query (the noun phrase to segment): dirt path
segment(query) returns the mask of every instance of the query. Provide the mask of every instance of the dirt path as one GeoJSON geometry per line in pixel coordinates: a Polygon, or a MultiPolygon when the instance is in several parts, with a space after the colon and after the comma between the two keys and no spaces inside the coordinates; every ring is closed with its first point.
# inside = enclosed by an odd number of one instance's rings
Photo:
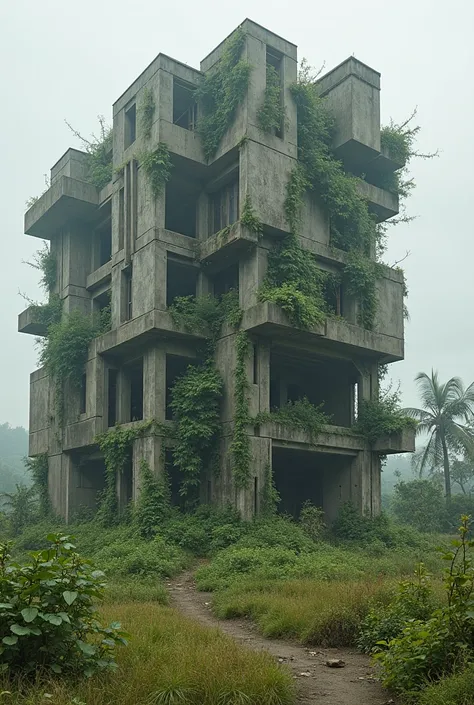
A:
{"type": "Polygon", "coordinates": [[[317,647],[308,648],[283,640],[264,639],[248,621],[219,620],[212,614],[210,606],[212,594],[199,592],[195,588],[192,570],[167,584],[174,604],[183,613],[207,626],[219,627],[222,631],[248,647],[257,650],[266,649],[280,662],[289,666],[298,685],[298,705],[387,705],[395,702],[374,678],[374,673],[367,656],[349,649],[321,649],[317,647]],[[342,659],[345,663],[345,668],[329,668],[324,663],[329,659],[342,659]]]}

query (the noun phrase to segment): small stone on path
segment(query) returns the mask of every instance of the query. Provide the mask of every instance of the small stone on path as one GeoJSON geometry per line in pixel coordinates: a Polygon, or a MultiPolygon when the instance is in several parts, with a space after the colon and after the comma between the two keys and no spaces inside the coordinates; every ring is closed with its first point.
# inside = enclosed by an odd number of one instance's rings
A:
{"type": "Polygon", "coordinates": [[[334,668],[341,668],[345,667],[345,662],[341,659],[328,659],[325,664],[327,667],[334,668]]]}

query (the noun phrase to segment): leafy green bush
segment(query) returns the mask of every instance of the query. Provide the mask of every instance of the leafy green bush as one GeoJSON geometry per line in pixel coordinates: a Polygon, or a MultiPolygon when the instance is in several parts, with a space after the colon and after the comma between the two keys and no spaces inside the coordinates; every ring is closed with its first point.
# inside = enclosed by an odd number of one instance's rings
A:
{"type": "Polygon", "coordinates": [[[30,673],[43,668],[57,673],[68,672],[90,675],[96,671],[113,667],[115,645],[126,642],[118,622],[105,629],[98,621],[94,601],[102,599],[104,591],[103,572],[92,570],[91,564],[76,553],[68,537],[60,534],[52,534],[47,537],[51,544],[49,548],[32,554],[28,562],[23,565],[12,563],[8,544],[0,544],[0,649],[1,663],[0,670],[30,673]]]}
{"type": "Polygon", "coordinates": [[[150,541],[146,541],[131,537],[124,540],[120,540],[104,546],[95,553],[95,558],[102,566],[106,572],[116,576],[148,576],[165,577],[174,576],[188,565],[188,558],[180,548],[158,536],[150,541]]]}
{"type": "Polygon", "coordinates": [[[358,641],[358,647],[367,653],[381,651],[378,641],[388,642],[401,634],[403,630],[411,620],[423,620],[428,618],[434,609],[433,598],[426,573],[422,563],[416,571],[416,581],[403,581],[399,584],[398,589],[392,600],[387,604],[374,603],[361,625],[358,641]]]}
{"type": "Polygon", "coordinates": [[[450,563],[445,572],[444,580],[447,596],[447,606],[434,611],[429,619],[409,622],[400,636],[379,645],[386,648],[374,656],[382,665],[382,678],[385,685],[403,693],[414,693],[428,684],[454,672],[474,658],[474,568],[472,556],[474,541],[469,538],[470,519],[463,515],[458,538],[452,541],[452,550],[442,551],[442,558],[450,563]]]}
{"type": "Polygon", "coordinates": [[[386,515],[382,514],[375,517],[368,517],[361,514],[351,502],[346,502],[341,508],[336,519],[333,523],[332,527],[332,531],[335,537],[347,541],[353,541],[365,544],[375,541],[381,541],[386,545],[393,545],[389,520],[386,515]]]}
{"type": "Polygon", "coordinates": [[[471,664],[464,670],[457,674],[448,677],[435,684],[428,687],[422,692],[418,701],[418,705],[474,705],[474,664],[471,664]]]}
{"type": "Polygon", "coordinates": [[[133,514],[135,523],[138,528],[140,535],[144,538],[151,538],[158,532],[158,528],[171,513],[170,496],[167,479],[164,475],[159,478],[155,478],[148,463],[143,459],[140,464],[141,485],[139,497],[135,503],[133,514]]]}
{"type": "Polygon", "coordinates": [[[320,540],[325,536],[327,528],[324,519],[324,510],[311,504],[309,500],[304,503],[300,513],[299,522],[305,534],[312,540],[316,542],[320,540]]]}
{"type": "Polygon", "coordinates": [[[399,393],[387,390],[379,399],[367,400],[362,400],[359,410],[359,414],[356,426],[356,430],[367,437],[369,443],[373,443],[379,438],[394,433],[402,431],[407,428],[415,429],[417,424],[415,420],[403,414],[399,404],[399,393]]]}
{"type": "Polygon", "coordinates": [[[218,510],[206,505],[202,505],[193,513],[182,514],[177,512],[161,527],[160,534],[168,540],[173,542],[183,549],[197,556],[207,556],[236,542],[240,539],[247,529],[247,524],[241,521],[240,516],[234,508],[230,507],[224,510],[218,510]]]}
{"type": "Polygon", "coordinates": [[[255,419],[255,423],[274,422],[282,425],[289,429],[296,430],[301,430],[310,434],[311,440],[315,442],[324,425],[330,423],[330,418],[322,409],[322,405],[316,406],[310,402],[306,396],[294,402],[288,401],[285,405],[270,412],[260,412],[255,419]]]}
{"type": "Polygon", "coordinates": [[[442,488],[429,479],[415,479],[411,481],[399,481],[395,486],[390,508],[398,519],[420,531],[429,532],[441,532],[446,525],[446,506],[442,488]]]}

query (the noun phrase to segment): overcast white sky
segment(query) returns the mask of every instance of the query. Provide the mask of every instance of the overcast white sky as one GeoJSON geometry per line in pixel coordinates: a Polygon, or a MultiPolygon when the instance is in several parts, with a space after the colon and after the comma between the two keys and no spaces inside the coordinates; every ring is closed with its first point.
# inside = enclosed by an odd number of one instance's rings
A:
{"type": "Polygon", "coordinates": [[[410,294],[408,302],[411,318],[406,330],[406,360],[391,367],[393,378],[401,380],[404,404],[418,403],[413,378],[418,371],[437,368],[442,378],[459,375],[467,384],[474,379],[474,329],[472,309],[474,243],[471,210],[474,197],[473,165],[474,161],[473,113],[474,5],[471,0],[453,0],[448,3],[430,0],[400,0],[396,3],[369,0],[329,2],[267,0],[241,1],[237,3],[143,0],[132,3],[121,0],[4,0],[0,9],[0,59],[3,100],[0,113],[1,183],[0,193],[2,274],[0,278],[0,421],[27,426],[29,373],[34,369],[37,357],[32,336],[17,334],[17,315],[25,306],[17,291],[25,291],[34,298],[39,296],[36,273],[21,262],[30,257],[42,242],[22,234],[26,198],[42,193],[45,174],[69,146],[80,147],[64,124],[65,117],[85,136],[97,129],[97,115],[102,114],[110,121],[112,103],[160,51],[194,66],[247,16],[298,45],[299,56],[318,68],[325,61],[328,70],[352,54],[382,73],[382,121],[402,121],[418,105],[418,121],[422,127],[419,150],[441,149],[440,159],[412,164],[417,186],[408,208],[420,217],[413,223],[390,230],[389,264],[411,251],[405,265],[410,294]]]}

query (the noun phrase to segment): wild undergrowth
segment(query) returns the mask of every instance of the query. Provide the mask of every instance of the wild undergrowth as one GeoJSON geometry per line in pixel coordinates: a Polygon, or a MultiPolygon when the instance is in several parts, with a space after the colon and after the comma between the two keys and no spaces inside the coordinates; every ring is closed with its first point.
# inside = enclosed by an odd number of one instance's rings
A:
{"type": "Polygon", "coordinates": [[[268,653],[250,651],[215,629],[206,628],[168,608],[152,602],[105,605],[100,613],[103,619],[118,619],[131,635],[130,645],[117,655],[118,670],[113,674],[79,681],[67,681],[50,678],[29,682],[0,681],[0,690],[10,692],[7,702],[17,705],[35,705],[41,702],[51,702],[55,705],[109,705],[112,701],[116,705],[169,705],[176,702],[182,705],[231,705],[235,703],[246,703],[250,705],[289,705],[294,702],[294,685],[290,673],[279,667],[268,653]]]}

